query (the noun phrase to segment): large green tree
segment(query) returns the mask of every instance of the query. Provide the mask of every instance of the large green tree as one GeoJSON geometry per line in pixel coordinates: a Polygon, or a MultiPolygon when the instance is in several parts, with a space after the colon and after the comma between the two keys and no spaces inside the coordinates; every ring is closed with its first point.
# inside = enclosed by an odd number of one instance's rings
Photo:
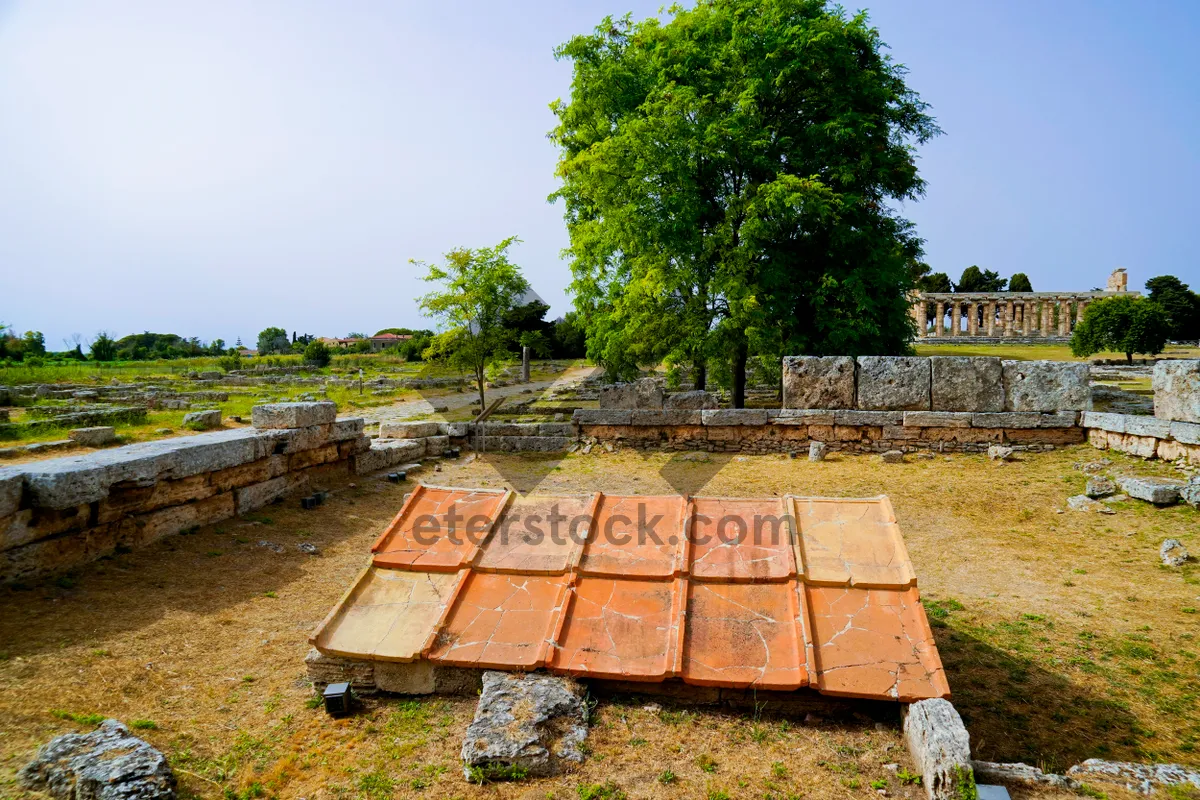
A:
{"type": "Polygon", "coordinates": [[[1169,327],[1169,337],[1177,341],[1188,341],[1200,339],[1200,294],[1191,291],[1188,285],[1174,276],[1167,275],[1154,277],[1145,282],[1150,298],[1161,305],[1168,317],[1169,327]]]}
{"type": "Polygon", "coordinates": [[[589,356],[620,376],[661,359],[689,364],[702,386],[708,359],[728,361],[735,407],[743,404],[746,361],[751,353],[898,353],[906,350],[913,334],[905,293],[914,287],[921,242],[889,203],[922,194],[912,148],[939,132],[919,97],[905,84],[905,70],[884,54],[884,44],[864,14],[851,16],[818,0],[700,0],[693,9],[672,7],[669,21],[606,18],[592,34],[576,36],[556,51],[574,64],[570,99],[552,104],[559,123],[551,135],[561,149],[558,171],[569,234],[574,299],[586,327],[589,356]]]}
{"type": "Polygon", "coordinates": [[[1026,273],[1018,272],[1011,277],[1008,282],[1008,290],[1011,292],[1023,292],[1028,293],[1034,291],[1031,281],[1026,273]]]}
{"type": "Polygon", "coordinates": [[[444,264],[432,265],[413,260],[414,265],[425,270],[424,280],[441,285],[438,289],[418,299],[421,310],[439,321],[441,329],[426,351],[425,357],[442,360],[462,370],[472,372],[482,406],[486,407],[485,385],[487,368],[512,356],[513,333],[504,326],[505,319],[529,290],[529,285],[516,265],[509,261],[507,250],[520,239],[509,237],[493,247],[476,249],[458,248],[444,254],[444,264]]]}
{"type": "Polygon", "coordinates": [[[1070,341],[1071,352],[1079,358],[1106,351],[1123,352],[1130,364],[1134,353],[1154,355],[1162,351],[1168,338],[1169,324],[1162,306],[1150,299],[1125,295],[1103,298],[1087,306],[1083,319],[1075,328],[1070,341]]]}
{"type": "Polygon", "coordinates": [[[954,288],[956,292],[1003,292],[1009,281],[1000,277],[997,272],[990,270],[981,270],[978,266],[972,265],[964,270],[958,282],[956,282],[954,288]]]}
{"type": "Polygon", "coordinates": [[[268,327],[259,333],[257,340],[257,347],[259,355],[280,354],[291,352],[291,344],[286,330],[280,327],[268,327]]]}

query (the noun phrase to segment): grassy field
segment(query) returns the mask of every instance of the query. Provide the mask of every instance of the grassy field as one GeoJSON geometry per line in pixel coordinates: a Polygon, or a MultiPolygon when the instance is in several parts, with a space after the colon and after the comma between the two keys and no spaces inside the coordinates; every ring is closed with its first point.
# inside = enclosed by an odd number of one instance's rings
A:
{"type": "MultiPolygon", "coordinates": [[[[942,344],[920,343],[916,345],[917,355],[923,356],[940,355],[1000,357],[1004,359],[1027,360],[1081,361],[1103,359],[1125,359],[1124,353],[1100,353],[1088,358],[1078,358],[1072,355],[1069,346],[1065,344],[942,344]]],[[[1160,357],[1200,359],[1200,348],[1180,346],[1169,346],[1160,357]]]]}
{"type": "MultiPolygon", "coordinates": [[[[599,702],[589,741],[591,757],[577,772],[563,777],[477,787],[463,781],[456,756],[474,705],[472,698],[374,699],[357,715],[334,722],[313,706],[302,663],[309,634],[366,561],[371,542],[392,517],[411,485],[361,479],[336,486],[330,502],[314,512],[300,511],[295,500],[100,562],[49,582],[0,592],[0,796],[14,795],[13,775],[37,746],[60,732],[91,729],[96,715],[119,717],[168,754],[180,778],[183,797],[486,798],[869,798],[882,786],[892,797],[924,798],[924,789],[903,782],[887,763],[911,771],[896,721],[779,717],[769,705],[745,714],[629,697],[599,702]],[[255,544],[262,539],[287,546],[281,556],[255,544]],[[304,556],[295,545],[317,543],[321,556],[304,556]]],[[[1200,552],[1200,513],[1185,507],[1157,509],[1138,503],[1117,503],[1115,516],[1060,512],[1086,481],[1075,464],[1105,455],[1082,445],[1005,464],[967,455],[886,466],[872,456],[836,456],[821,464],[775,456],[713,456],[710,462],[684,461],[677,455],[625,452],[541,458],[496,455],[445,463],[424,478],[441,485],[510,486],[522,491],[696,492],[711,495],[770,496],[786,492],[835,496],[890,494],[919,578],[956,704],[968,724],[976,757],[1064,768],[1090,756],[1200,764],[1200,615],[1200,567],[1163,568],[1157,558],[1158,543],[1171,536],[1200,552]]],[[[1115,455],[1114,472],[1158,474],[1168,467],[1115,455]]],[[[1016,798],[1049,795],[1014,789],[1016,798]]],[[[1106,785],[1110,797],[1134,796],[1106,785]]]]}

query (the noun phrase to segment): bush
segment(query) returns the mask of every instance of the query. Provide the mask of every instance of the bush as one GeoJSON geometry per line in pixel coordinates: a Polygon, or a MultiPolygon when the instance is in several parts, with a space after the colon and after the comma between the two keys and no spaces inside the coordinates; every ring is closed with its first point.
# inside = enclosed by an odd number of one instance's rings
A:
{"type": "Polygon", "coordinates": [[[304,351],[304,359],[305,363],[322,368],[328,366],[331,359],[331,355],[328,347],[322,341],[316,340],[307,345],[304,351]]]}

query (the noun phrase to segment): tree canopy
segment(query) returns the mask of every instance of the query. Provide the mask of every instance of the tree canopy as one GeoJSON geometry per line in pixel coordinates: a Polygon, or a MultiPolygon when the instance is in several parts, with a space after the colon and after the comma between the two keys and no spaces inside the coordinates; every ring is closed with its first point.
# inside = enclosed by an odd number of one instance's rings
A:
{"type": "Polygon", "coordinates": [[[1153,277],[1145,282],[1150,298],[1162,306],[1168,318],[1169,338],[1178,341],[1188,341],[1200,339],[1200,294],[1191,291],[1188,285],[1173,275],[1153,277]]]}
{"type": "Polygon", "coordinates": [[[1014,274],[1008,281],[1008,290],[1011,292],[1033,292],[1034,290],[1028,276],[1024,273],[1018,273],[1014,274]]]}
{"type": "Polygon", "coordinates": [[[291,352],[291,343],[286,330],[280,327],[268,327],[259,333],[257,340],[257,348],[259,355],[287,353],[291,352]]]}
{"type": "Polygon", "coordinates": [[[1087,306],[1083,320],[1076,326],[1070,341],[1071,352],[1079,358],[1106,351],[1122,352],[1131,363],[1134,353],[1153,355],[1162,352],[1168,337],[1168,320],[1162,307],[1151,299],[1124,295],[1100,299],[1087,306]]]}
{"type": "Polygon", "coordinates": [[[953,291],[951,280],[945,272],[938,272],[919,278],[917,284],[917,288],[924,292],[931,293],[949,293],[953,291]]]}
{"type": "Polygon", "coordinates": [[[913,146],[939,133],[923,102],[905,83],[906,70],[883,52],[884,44],[864,13],[851,16],[818,0],[703,0],[691,9],[673,7],[669,21],[606,18],[593,33],[574,37],[555,52],[574,64],[570,99],[552,104],[559,123],[550,136],[561,150],[557,173],[569,232],[573,296],[586,331],[589,357],[622,376],[661,359],[689,365],[702,387],[708,358],[729,362],[735,407],[743,404],[746,360],[753,353],[898,353],[906,351],[914,332],[904,295],[916,284],[912,268],[923,243],[888,203],[921,195],[925,186],[917,173],[913,146]]]}
{"type": "Polygon", "coordinates": [[[440,288],[418,299],[420,310],[440,321],[441,331],[433,338],[425,356],[442,360],[473,375],[482,405],[486,407],[485,385],[487,368],[512,356],[513,333],[503,326],[506,317],[530,288],[516,265],[509,262],[507,250],[520,239],[509,237],[493,247],[476,249],[457,248],[444,255],[444,265],[431,265],[413,259],[412,264],[427,271],[423,280],[440,284],[440,288]]]}
{"type": "Polygon", "coordinates": [[[964,270],[959,280],[953,289],[957,292],[981,292],[988,293],[1005,291],[1008,281],[1000,277],[997,272],[990,270],[981,270],[978,266],[972,265],[964,270]]]}

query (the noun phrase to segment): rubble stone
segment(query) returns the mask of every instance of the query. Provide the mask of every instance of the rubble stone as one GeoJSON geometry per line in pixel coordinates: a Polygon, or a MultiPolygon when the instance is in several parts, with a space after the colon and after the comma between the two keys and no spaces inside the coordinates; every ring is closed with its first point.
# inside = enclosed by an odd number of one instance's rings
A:
{"type": "Polygon", "coordinates": [[[599,393],[600,409],[662,409],[664,402],[662,389],[653,378],[642,378],[630,383],[620,383],[601,387],[599,393]]]}
{"type": "Polygon", "coordinates": [[[883,463],[892,464],[904,463],[904,453],[899,450],[890,450],[883,453],[881,456],[883,463]]]}
{"type": "Polygon", "coordinates": [[[193,430],[201,431],[219,428],[221,424],[221,412],[217,409],[210,409],[201,411],[191,412],[185,415],[183,419],[183,423],[184,427],[193,430]]]}
{"type": "Polygon", "coordinates": [[[813,462],[820,462],[824,460],[828,449],[827,444],[817,441],[811,441],[809,447],[808,461],[813,462]]]}
{"type": "Polygon", "coordinates": [[[1115,513],[1111,508],[1085,495],[1078,495],[1068,498],[1067,502],[1068,508],[1075,511],[1084,512],[1092,512],[1110,515],[1115,513]]]}
{"type": "Polygon", "coordinates": [[[1163,541],[1160,547],[1159,553],[1161,562],[1164,566],[1173,567],[1181,566],[1189,560],[1190,554],[1184,545],[1177,539],[1171,538],[1163,541]]]}
{"type": "Polygon", "coordinates": [[[114,427],[98,426],[86,428],[75,429],[68,432],[68,438],[77,444],[89,447],[100,447],[115,442],[117,438],[114,427]]]}
{"type": "Polygon", "coordinates": [[[991,460],[1010,461],[1016,456],[1012,447],[1001,445],[991,445],[987,451],[987,457],[991,460]]]}
{"type": "Polygon", "coordinates": [[[855,407],[855,362],[853,358],[840,356],[792,356],[784,358],[782,367],[783,405],[784,409],[851,409],[855,407]]]}
{"type": "Polygon", "coordinates": [[[948,700],[937,698],[912,703],[903,709],[903,731],[910,754],[921,773],[928,800],[953,800],[974,795],[975,780],[971,762],[969,736],[957,711],[948,700]]]}
{"type": "Polygon", "coordinates": [[[18,781],[25,789],[45,792],[53,797],[68,800],[87,798],[91,800],[164,800],[175,797],[176,780],[163,754],[144,741],[131,735],[127,727],[115,719],[107,719],[96,730],[86,734],[70,733],[55,738],[41,748],[33,760],[19,772],[18,781]]]}
{"type": "Polygon", "coordinates": [[[1186,485],[1183,481],[1169,479],[1149,477],[1124,477],[1118,481],[1123,492],[1131,497],[1158,505],[1171,505],[1179,502],[1181,488],[1186,485]]]}
{"type": "Polygon", "coordinates": [[[1177,764],[1142,764],[1108,761],[1100,759],[1088,759],[1083,762],[1070,768],[1067,772],[1067,777],[1079,779],[1089,778],[1107,781],[1125,782],[1127,787],[1140,793],[1149,794],[1155,785],[1168,786],[1190,784],[1200,790],[1200,772],[1177,764]]]}
{"type": "Polygon", "coordinates": [[[1117,484],[1107,477],[1099,476],[1089,478],[1086,484],[1085,495],[1090,498],[1097,499],[1113,495],[1117,492],[1117,484]]]}

